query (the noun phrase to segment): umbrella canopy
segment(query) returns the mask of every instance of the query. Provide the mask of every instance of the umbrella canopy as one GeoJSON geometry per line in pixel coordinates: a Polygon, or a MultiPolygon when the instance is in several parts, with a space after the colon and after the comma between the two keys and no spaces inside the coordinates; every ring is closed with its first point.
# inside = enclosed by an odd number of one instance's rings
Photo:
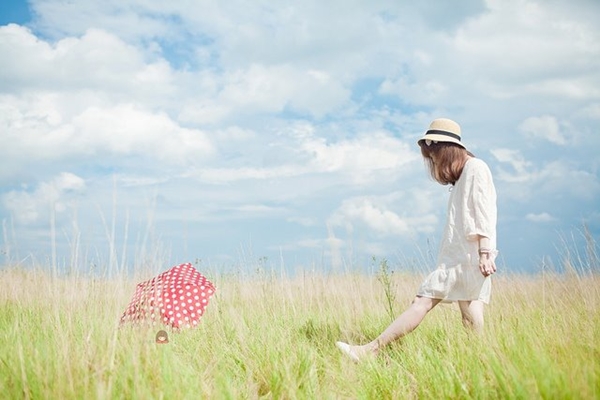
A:
{"type": "Polygon", "coordinates": [[[164,324],[176,329],[184,327],[196,327],[215,290],[215,286],[189,263],[185,263],[172,268],[147,281],[138,284],[134,295],[126,310],[121,318],[121,323],[129,322],[138,323],[164,324]]]}

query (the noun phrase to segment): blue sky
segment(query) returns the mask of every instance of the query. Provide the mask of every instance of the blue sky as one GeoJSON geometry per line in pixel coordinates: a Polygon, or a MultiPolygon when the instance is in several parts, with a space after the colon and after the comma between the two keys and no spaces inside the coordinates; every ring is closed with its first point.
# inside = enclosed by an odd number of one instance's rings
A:
{"type": "Polygon", "coordinates": [[[387,259],[394,268],[430,267],[445,218],[448,189],[433,182],[426,173],[416,142],[434,117],[449,117],[461,123],[465,145],[489,164],[495,178],[499,203],[498,243],[503,271],[538,271],[543,261],[559,266],[564,252],[584,251],[583,224],[597,242],[600,235],[600,179],[599,175],[600,69],[600,2],[588,1],[476,0],[444,5],[440,2],[356,1],[171,1],[13,0],[0,8],[0,216],[2,227],[3,264],[71,265],[84,270],[92,263],[117,267],[154,263],[159,270],[170,264],[198,260],[220,270],[261,267],[292,270],[361,269],[370,265],[372,257],[387,259]]]}

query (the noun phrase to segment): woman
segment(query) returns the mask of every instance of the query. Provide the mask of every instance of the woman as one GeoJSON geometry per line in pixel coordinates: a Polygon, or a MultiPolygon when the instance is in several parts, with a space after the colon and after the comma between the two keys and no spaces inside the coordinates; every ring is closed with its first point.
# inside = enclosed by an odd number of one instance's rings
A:
{"type": "Polygon", "coordinates": [[[385,346],[411,332],[419,325],[427,313],[442,301],[457,301],[461,310],[463,324],[467,327],[479,332],[483,329],[484,319],[483,313],[484,303],[489,303],[491,291],[491,275],[496,272],[495,260],[496,254],[496,194],[490,170],[482,160],[478,159],[462,145],[460,126],[452,120],[441,118],[433,121],[425,134],[418,142],[431,176],[442,185],[452,185],[448,206],[447,220],[440,247],[437,263],[437,269],[430,274],[421,285],[413,302],[389,327],[370,343],[360,346],[353,346],[343,342],[336,342],[337,347],[355,362],[370,354],[376,354],[385,346]]]}

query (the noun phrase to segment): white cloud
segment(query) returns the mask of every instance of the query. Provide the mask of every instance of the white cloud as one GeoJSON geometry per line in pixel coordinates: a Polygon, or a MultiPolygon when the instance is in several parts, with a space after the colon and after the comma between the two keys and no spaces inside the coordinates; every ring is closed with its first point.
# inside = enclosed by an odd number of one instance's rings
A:
{"type": "Polygon", "coordinates": [[[124,37],[130,40],[135,40],[141,38],[152,38],[176,34],[171,29],[173,22],[169,22],[168,13],[169,9],[151,2],[133,1],[125,3],[116,1],[97,2],[84,0],[72,3],[65,3],[58,0],[33,0],[29,5],[38,16],[35,27],[51,37],[76,36],[93,26],[109,31],[117,32],[124,37]],[[166,12],[162,16],[161,12],[166,12]]]}
{"type": "Polygon", "coordinates": [[[122,104],[108,109],[90,108],[73,119],[72,127],[73,131],[71,138],[75,144],[77,151],[86,152],[96,149],[114,154],[128,154],[147,155],[152,158],[176,164],[190,162],[198,160],[202,162],[213,153],[213,146],[205,133],[196,129],[183,128],[163,113],[149,113],[130,104],[122,104]]]}
{"type": "Polygon", "coordinates": [[[295,177],[312,174],[340,174],[346,182],[358,185],[367,185],[373,183],[374,178],[380,179],[381,184],[396,179],[412,169],[412,164],[421,157],[403,141],[393,137],[384,132],[365,133],[351,139],[343,139],[336,142],[328,142],[323,136],[317,136],[312,126],[305,125],[292,129],[293,141],[280,148],[276,144],[273,151],[289,155],[274,165],[231,167],[203,168],[190,171],[190,175],[204,182],[215,183],[226,183],[254,179],[258,180],[295,177]]]}
{"type": "MultiPolygon", "coordinates": [[[[4,126],[7,143],[0,151],[8,164],[14,164],[15,168],[29,163],[33,160],[59,160],[67,158],[85,159],[89,161],[89,157],[108,157],[137,156],[147,160],[151,163],[158,160],[168,165],[204,163],[214,152],[213,146],[205,133],[197,129],[184,128],[180,126],[164,113],[153,113],[130,104],[121,104],[106,108],[96,107],[89,107],[80,114],[72,117],[62,112],[51,96],[42,95],[41,97],[25,98],[15,98],[11,96],[0,96],[0,109],[5,111],[0,118],[0,126],[4,126]],[[21,154],[27,154],[28,158],[23,158],[21,154]]],[[[119,163],[118,157],[114,162],[119,163]]]]}
{"type": "Polygon", "coordinates": [[[506,183],[506,194],[511,193],[512,199],[527,200],[534,196],[538,199],[542,197],[549,199],[550,197],[569,197],[589,201],[600,195],[600,180],[597,175],[592,172],[579,168],[576,163],[562,160],[555,160],[539,163],[536,167],[532,161],[525,160],[524,156],[519,151],[508,149],[495,149],[491,151],[494,157],[500,162],[511,166],[511,172],[499,166],[498,180],[506,183]]]}
{"type": "Polygon", "coordinates": [[[408,146],[406,142],[396,139],[383,132],[374,132],[360,136],[355,139],[329,143],[323,138],[308,136],[301,142],[300,147],[305,153],[312,156],[311,165],[318,171],[326,172],[341,171],[351,175],[356,183],[363,183],[371,179],[373,175],[383,171],[401,173],[402,168],[416,161],[420,156],[408,146]]]}
{"type": "Polygon", "coordinates": [[[556,220],[556,218],[549,214],[545,212],[537,214],[532,213],[528,213],[525,218],[529,221],[535,222],[538,223],[543,223],[552,222],[556,220]]]}
{"type": "Polygon", "coordinates": [[[558,145],[564,145],[568,143],[560,129],[559,123],[554,116],[546,115],[538,117],[532,117],[528,118],[521,123],[518,129],[527,136],[529,136],[542,139],[558,145]]]}
{"type": "Polygon", "coordinates": [[[270,65],[254,64],[220,72],[207,70],[193,71],[174,71],[165,60],[154,54],[147,54],[110,33],[97,29],[89,29],[78,38],[68,37],[53,43],[39,39],[28,29],[15,25],[0,27],[0,51],[11,56],[0,70],[0,80],[10,92],[16,85],[34,90],[69,92],[71,97],[63,100],[75,102],[81,90],[97,93],[93,103],[74,105],[81,113],[81,106],[105,106],[122,102],[129,97],[137,104],[145,104],[147,108],[161,107],[184,122],[199,124],[216,123],[224,119],[257,113],[277,113],[287,108],[319,117],[338,109],[349,101],[350,91],[342,82],[339,75],[313,67],[288,64],[270,65]]]}
{"type": "Polygon", "coordinates": [[[577,113],[585,118],[588,118],[598,120],[600,120],[600,103],[592,103],[587,105],[582,109],[577,113]]]}
{"type": "Polygon", "coordinates": [[[127,91],[137,91],[141,93],[167,93],[173,88],[169,87],[172,72],[168,64],[161,60],[149,64],[143,52],[112,34],[98,29],[89,29],[80,37],[68,37],[52,43],[40,39],[26,28],[14,24],[0,27],[0,50],[8,56],[0,69],[1,87],[11,90],[15,88],[24,89],[55,90],[60,92],[84,89],[116,93],[127,91]]]}
{"type": "Polygon", "coordinates": [[[527,161],[520,151],[506,148],[498,148],[490,150],[497,161],[507,164],[511,167],[512,171],[507,171],[501,168],[497,179],[509,182],[526,182],[532,179],[532,171],[531,173],[532,162],[528,160],[527,161]]]}
{"type": "Polygon", "coordinates": [[[307,217],[290,217],[286,218],[286,222],[287,221],[301,225],[307,227],[311,227],[319,225],[321,222],[316,219],[317,218],[307,217]]]}
{"type": "Polygon", "coordinates": [[[575,13],[566,9],[566,2],[543,3],[525,0],[514,0],[508,1],[488,0],[486,3],[489,8],[487,12],[461,26],[452,42],[458,52],[456,60],[466,67],[462,72],[469,74],[480,68],[485,68],[488,79],[488,87],[498,95],[514,96],[527,92],[534,92],[580,98],[598,98],[598,89],[589,83],[597,81],[600,63],[598,59],[600,35],[592,18],[580,16],[587,10],[590,14],[598,12],[598,6],[590,2],[582,3],[580,12],[575,13]]]}
{"type": "Polygon", "coordinates": [[[599,198],[600,194],[600,179],[596,173],[578,168],[574,163],[558,160],[547,163],[537,174],[536,179],[541,189],[541,193],[549,193],[562,196],[568,195],[571,198],[592,201],[599,198]]]}
{"type": "Polygon", "coordinates": [[[301,249],[327,249],[329,244],[327,239],[302,239],[295,242],[286,244],[279,246],[273,248],[278,251],[279,249],[287,251],[293,251],[301,249]]]}
{"type": "MultiPolygon", "coordinates": [[[[227,253],[226,245],[252,233],[263,241],[264,249],[276,249],[282,241],[290,249],[320,249],[341,266],[343,250],[358,249],[379,254],[408,250],[409,243],[435,233],[446,204],[448,190],[427,179],[415,142],[433,117],[448,116],[461,122],[466,140],[478,156],[490,155],[505,220],[527,221],[523,203],[533,200],[559,224],[573,224],[568,214],[586,218],[600,196],[596,145],[600,78],[600,30],[596,21],[600,2],[580,1],[575,8],[569,1],[506,0],[468,1],[446,6],[431,2],[293,1],[274,2],[206,1],[199,8],[184,1],[132,0],[82,1],[32,0],[30,29],[15,25],[0,27],[0,52],[5,56],[0,67],[0,149],[1,217],[18,212],[23,223],[47,222],[48,200],[54,198],[67,209],[76,197],[103,210],[111,209],[111,190],[121,191],[117,215],[130,208],[132,220],[146,216],[135,207],[154,191],[157,221],[165,222],[157,236],[176,231],[183,223],[194,251],[227,253]],[[60,171],[70,171],[85,180],[86,186],[74,193],[48,189],[60,171]],[[559,146],[543,146],[542,139],[559,146]]],[[[518,258],[519,242],[509,239],[502,243],[508,256],[518,258]]],[[[529,219],[546,219],[545,213],[529,215],[529,219]]],[[[79,218],[90,219],[88,208],[79,218]]]]}
{"type": "Polygon", "coordinates": [[[343,224],[345,220],[360,222],[376,232],[385,235],[403,235],[409,233],[409,226],[407,222],[401,218],[395,213],[391,211],[373,204],[369,199],[353,199],[351,200],[345,200],[330,220],[331,224],[338,225],[343,224]]]}
{"type": "Polygon", "coordinates": [[[359,196],[345,199],[337,209],[328,217],[328,224],[332,226],[343,227],[349,232],[360,231],[364,229],[373,233],[377,236],[397,236],[414,237],[420,233],[432,233],[438,222],[437,214],[439,213],[439,201],[429,193],[413,189],[409,192],[394,192],[381,196],[359,196]],[[401,210],[408,204],[409,211],[398,212],[394,210],[401,210]]]}
{"type": "Polygon", "coordinates": [[[15,218],[17,222],[25,224],[38,223],[42,217],[48,220],[50,212],[62,213],[73,204],[74,197],[84,191],[86,186],[84,179],[71,173],[64,172],[47,182],[40,183],[33,191],[23,190],[12,190],[2,196],[2,202],[6,208],[15,218]]]}
{"type": "Polygon", "coordinates": [[[277,66],[267,67],[260,65],[251,65],[248,69],[235,71],[223,77],[223,86],[218,95],[218,101],[225,106],[231,107],[232,111],[242,109],[246,112],[280,112],[287,106],[297,111],[306,112],[319,117],[338,108],[348,100],[350,93],[339,81],[324,71],[310,70],[304,70],[289,66],[277,66]]]}
{"type": "Polygon", "coordinates": [[[445,84],[438,80],[432,80],[424,82],[415,81],[402,75],[395,80],[386,79],[379,87],[379,93],[386,95],[395,95],[404,98],[409,97],[413,103],[421,104],[434,104],[448,94],[450,88],[445,84]]]}

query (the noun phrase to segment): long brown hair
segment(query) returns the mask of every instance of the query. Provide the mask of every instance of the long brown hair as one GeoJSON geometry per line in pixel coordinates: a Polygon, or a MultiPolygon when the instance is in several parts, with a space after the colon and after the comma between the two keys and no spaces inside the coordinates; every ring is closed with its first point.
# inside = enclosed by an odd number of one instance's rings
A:
{"type": "Polygon", "coordinates": [[[468,157],[475,157],[472,153],[460,146],[449,142],[431,142],[429,146],[423,141],[420,142],[421,153],[428,167],[431,177],[442,185],[455,184],[461,174],[468,157]],[[436,161],[433,161],[432,155],[435,157],[436,161]]]}

